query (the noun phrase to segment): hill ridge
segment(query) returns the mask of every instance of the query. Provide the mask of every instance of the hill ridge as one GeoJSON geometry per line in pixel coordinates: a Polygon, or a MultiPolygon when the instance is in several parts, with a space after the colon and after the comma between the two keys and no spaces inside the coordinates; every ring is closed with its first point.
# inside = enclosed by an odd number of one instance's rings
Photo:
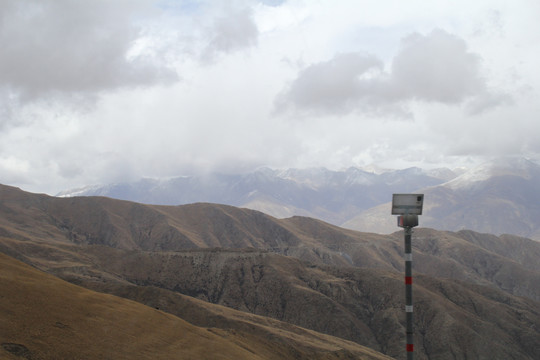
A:
{"type": "MultiPolygon", "coordinates": [[[[100,197],[85,197],[66,199],[31,194],[0,186],[0,251],[57,276],[88,288],[123,296],[185,317],[186,299],[179,300],[179,294],[280,320],[351,340],[391,356],[399,357],[403,350],[403,234],[379,235],[343,229],[313,218],[297,217],[277,219],[256,211],[206,203],[177,206],[146,205],[100,197]]],[[[512,352],[525,359],[533,359],[540,337],[540,274],[535,256],[540,250],[540,244],[529,239],[497,236],[472,232],[445,232],[419,227],[413,234],[413,248],[417,314],[416,329],[420,357],[443,358],[449,344],[456,355],[506,359],[512,352]],[[494,336],[504,338],[505,349],[487,344],[482,340],[494,336]]],[[[213,326],[199,316],[190,319],[202,326],[213,326]]],[[[223,324],[227,323],[212,315],[209,319],[223,324]]]]}

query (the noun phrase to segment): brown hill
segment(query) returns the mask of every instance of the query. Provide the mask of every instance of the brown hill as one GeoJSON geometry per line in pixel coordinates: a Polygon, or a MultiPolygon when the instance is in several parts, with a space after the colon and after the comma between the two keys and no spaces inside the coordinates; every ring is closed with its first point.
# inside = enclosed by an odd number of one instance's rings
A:
{"type": "MultiPolygon", "coordinates": [[[[17,189],[0,186],[0,250],[42,269],[87,287],[124,296],[170,312],[201,326],[213,326],[225,329],[238,327],[198,305],[186,305],[186,296],[181,302],[178,293],[285,321],[355,341],[399,358],[404,349],[403,328],[402,232],[384,236],[341,229],[313,219],[296,217],[278,220],[258,212],[221,205],[199,204],[176,207],[150,206],[102,198],[60,199],[25,193],[17,189]]],[[[469,232],[450,233],[420,228],[413,239],[414,270],[430,276],[415,277],[415,322],[418,358],[444,359],[448,358],[533,359],[539,351],[539,302],[508,295],[519,294],[538,300],[540,282],[537,260],[539,244],[530,240],[516,237],[499,237],[469,232]],[[502,339],[494,345],[485,339],[502,339]]]]}
{"type": "MultiPolygon", "coordinates": [[[[85,250],[98,267],[140,286],[150,286],[190,295],[206,301],[277,319],[354,341],[395,357],[403,353],[403,275],[393,272],[349,267],[309,267],[297,259],[256,251],[234,251],[210,250],[164,253],[129,252],[93,247],[85,250]]],[[[540,346],[540,316],[540,303],[511,296],[501,291],[460,282],[419,277],[415,285],[415,300],[417,312],[416,329],[417,347],[426,357],[445,358],[451,353],[459,357],[507,359],[518,354],[520,359],[533,359],[540,346]],[[501,343],[491,343],[484,340],[493,337],[501,339],[501,343]]]]}
{"type": "MultiPolygon", "coordinates": [[[[346,265],[402,271],[402,232],[384,236],[347,230],[313,219],[298,217],[280,220],[256,211],[212,204],[196,204],[173,207],[145,205],[105,198],[88,197],[63,199],[27,193],[15,188],[0,185],[0,233],[13,238],[31,237],[36,240],[62,244],[95,244],[124,249],[137,249],[149,251],[182,250],[188,248],[238,248],[253,247],[295,257],[315,264],[346,265]]],[[[414,271],[437,277],[446,277],[494,286],[514,294],[540,300],[540,243],[528,239],[504,235],[500,237],[464,231],[456,233],[420,229],[416,231],[413,243],[414,271]]]]}
{"type": "MultiPolygon", "coordinates": [[[[61,249],[47,248],[47,261],[38,260],[44,255],[37,244],[27,257],[41,266],[47,266],[52,273],[89,288],[129,298],[174,314],[198,326],[260,333],[265,338],[269,337],[267,327],[277,328],[281,333],[286,326],[273,324],[266,318],[245,320],[248,315],[224,315],[224,308],[210,308],[208,304],[180,294],[187,294],[202,300],[265,316],[348,339],[395,357],[400,358],[404,348],[403,283],[401,274],[382,270],[347,267],[326,267],[308,266],[297,259],[255,250],[238,250],[210,249],[173,252],[147,252],[135,250],[122,250],[100,246],[67,246],[61,249]]],[[[415,283],[415,341],[419,359],[431,358],[436,359],[456,358],[534,359],[540,344],[540,303],[511,296],[502,291],[455,281],[437,279],[421,276],[415,283]],[[485,340],[492,338],[501,339],[496,344],[485,340]]]]}
{"type": "MultiPolygon", "coordinates": [[[[197,327],[177,317],[132,301],[109,295],[98,293],[73,285],[41,272],[0,253],[0,286],[3,290],[0,299],[0,310],[3,316],[0,324],[1,358],[12,359],[22,358],[31,359],[94,359],[103,358],[126,359],[282,359],[286,358],[309,359],[384,359],[385,357],[359,345],[276,322],[265,328],[254,322],[251,327],[260,331],[251,333],[249,327],[239,330],[224,330],[213,327],[197,327]]],[[[231,323],[238,322],[234,311],[213,306],[214,310],[231,323]]],[[[243,320],[248,325],[251,318],[246,315],[243,320]]]]}

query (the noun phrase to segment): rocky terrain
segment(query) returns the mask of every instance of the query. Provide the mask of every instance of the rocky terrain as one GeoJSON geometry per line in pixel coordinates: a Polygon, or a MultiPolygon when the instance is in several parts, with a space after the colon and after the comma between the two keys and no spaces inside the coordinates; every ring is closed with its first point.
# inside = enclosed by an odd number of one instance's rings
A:
{"type": "MultiPolygon", "coordinates": [[[[404,336],[402,234],[380,235],[347,230],[313,219],[300,217],[277,219],[256,211],[215,204],[196,204],[181,206],[154,206],[96,197],[62,199],[27,193],[15,188],[0,186],[0,251],[44,271],[86,288],[127,298],[179,317],[194,326],[253,334],[275,339],[279,349],[289,349],[290,340],[273,336],[294,325],[315,331],[321,336],[332,335],[399,359],[404,356],[404,336]]],[[[540,350],[540,243],[516,236],[496,236],[469,231],[445,232],[422,228],[414,232],[413,247],[415,282],[415,334],[416,356],[420,359],[488,358],[493,359],[534,359],[540,350]]],[[[328,340],[336,358],[363,358],[351,349],[328,340]]],[[[295,346],[284,358],[294,358],[295,346]]],[[[311,348],[310,352],[322,354],[326,351],[311,348]]]]}

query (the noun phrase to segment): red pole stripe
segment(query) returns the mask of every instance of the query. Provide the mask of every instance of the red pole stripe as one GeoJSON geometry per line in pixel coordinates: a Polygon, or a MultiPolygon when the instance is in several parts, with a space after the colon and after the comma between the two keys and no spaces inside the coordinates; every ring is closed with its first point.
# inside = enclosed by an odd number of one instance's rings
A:
{"type": "Polygon", "coordinates": [[[406,351],[409,352],[413,352],[414,350],[414,345],[412,344],[407,344],[406,347],[406,351]]]}
{"type": "Polygon", "coordinates": [[[412,277],[406,276],[405,279],[405,284],[412,284],[412,277]]]}

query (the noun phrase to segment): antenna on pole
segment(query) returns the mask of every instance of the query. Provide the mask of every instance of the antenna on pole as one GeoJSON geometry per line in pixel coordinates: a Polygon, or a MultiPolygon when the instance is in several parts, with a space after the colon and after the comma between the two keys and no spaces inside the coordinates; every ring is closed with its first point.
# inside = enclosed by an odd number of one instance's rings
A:
{"type": "Polygon", "coordinates": [[[397,219],[397,225],[404,228],[404,239],[405,275],[405,291],[406,331],[406,342],[407,360],[413,360],[414,349],[413,332],[413,314],[412,291],[412,246],[411,242],[412,232],[412,228],[418,226],[418,215],[422,214],[424,194],[393,194],[392,205],[392,215],[399,215],[397,219]]]}

